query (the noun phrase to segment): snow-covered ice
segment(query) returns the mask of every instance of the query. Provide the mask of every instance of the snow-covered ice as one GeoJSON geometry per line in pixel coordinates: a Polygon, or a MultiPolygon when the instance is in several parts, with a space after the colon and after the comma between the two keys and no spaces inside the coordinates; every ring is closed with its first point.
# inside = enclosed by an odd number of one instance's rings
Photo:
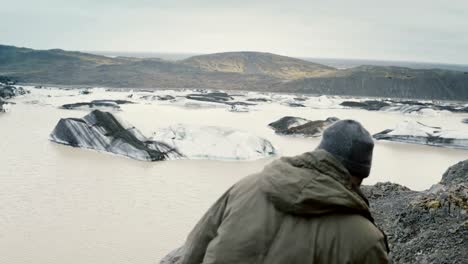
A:
{"type": "Polygon", "coordinates": [[[191,159],[231,160],[253,160],[275,155],[277,151],[273,145],[269,141],[246,132],[230,128],[213,126],[198,126],[192,125],[179,124],[165,128],[162,128],[154,132],[152,139],[159,142],[163,142],[178,149],[186,158],[191,159]]]}

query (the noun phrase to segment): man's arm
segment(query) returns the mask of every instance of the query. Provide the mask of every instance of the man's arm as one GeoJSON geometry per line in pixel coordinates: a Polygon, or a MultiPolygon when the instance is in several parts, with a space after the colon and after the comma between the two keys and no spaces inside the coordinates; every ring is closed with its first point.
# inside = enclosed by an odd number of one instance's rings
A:
{"type": "Polygon", "coordinates": [[[220,225],[222,221],[229,195],[230,189],[225,194],[218,199],[215,203],[205,214],[199,221],[189,235],[186,242],[184,246],[184,255],[181,262],[183,264],[197,264],[202,263],[205,255],[208,244],[217,236],[217,230],[220,225]]]}

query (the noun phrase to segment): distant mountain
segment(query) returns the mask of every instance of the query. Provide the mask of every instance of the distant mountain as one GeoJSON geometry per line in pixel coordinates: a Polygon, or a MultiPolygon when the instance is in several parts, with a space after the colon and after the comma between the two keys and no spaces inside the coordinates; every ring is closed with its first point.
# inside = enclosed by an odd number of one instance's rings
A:
{"type": "Polygon", "coordinates": [[[282,80],[266,75],[243,75],[239,73],[211,72],[179,62],[170,61],[154,58],[110,57],[79,52],[64,51],[59,49],[47,50],[37,50],[0,45],[0,76],[6,76],[11,77],[21,82],[66,85],[96,85],[114,87],[176,88],[182,88],[247,89],[265,89],[272,84],[282,80]]]}
{"type": "Polygon", "coordinates": [[[321,76],[335,71],[336,69],[331,67],[303,60],[269,53],[253,52],[227,52],[221,53],[195,56],[189,58],[182,61],[183,64],[192,66],[210,72],[225,72],[257,75],[256,74],[266,75],[277,78],[286,79],[295,79],[321,76]]]}
{"type": "Polygon", "coordinates": [[[316,78],[308,78],[275,84],[269,90],[276,91],[284,91],[301,93],[318,94],[350,95],[356,96],[394,97],[407,98],[430,99],[463,100],[468,100],[468,72],[453,71],[436,69],[414,69],[399,67],[375,66],[361,66],[357,67],[338,71],[329,75],[316,78]]]}
{"type": "Polygon", "coordinates": [[[156,58],[110,57],[79,52],[66,51],[58,49],[48,50],[37,50],[0,45],[0,77],[9,77],[24,83],[67,85],[93,85],[110,87],[155,88],[196,88],[233,89],[339,95],[391,97],[461,100],[468,100],[468,72],[433,69],[413,69],[401,67],[377,66],[362,66],[341,70],[315,63],[269,53],[251,52],[232,52],[195,56],[179,61],[169,61],[156,58]]]}
{"type": "Polygon", "coordinates": [[[441,69],[459,71],[468,71],[468,64],[455,64],[439,63],[423,62],[401,61],[389,61],[375,60],[353,59],[326,58],[325,58],[301,58],[301,59],[321,64],[340,69],[344,69],[356,67],[364,65],[383,66],[394,66],[407,68],[418,69],[441,69]]]}

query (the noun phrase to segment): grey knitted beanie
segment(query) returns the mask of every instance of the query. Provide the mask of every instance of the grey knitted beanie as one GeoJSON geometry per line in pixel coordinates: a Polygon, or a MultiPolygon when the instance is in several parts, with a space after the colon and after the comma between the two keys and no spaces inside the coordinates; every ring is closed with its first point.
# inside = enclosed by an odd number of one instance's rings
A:
{"type": "Polygon", "coordinates": [[[369,176],[372,163],[372,159],[374,143],[372,138],[368,131],[358,122],[353,120],[341,120],[331,126],[324,131],[322,140],[318,148],[325,150],[330,153],[342,163],[352,175],[362,178],[368,177],[369,176]]]}

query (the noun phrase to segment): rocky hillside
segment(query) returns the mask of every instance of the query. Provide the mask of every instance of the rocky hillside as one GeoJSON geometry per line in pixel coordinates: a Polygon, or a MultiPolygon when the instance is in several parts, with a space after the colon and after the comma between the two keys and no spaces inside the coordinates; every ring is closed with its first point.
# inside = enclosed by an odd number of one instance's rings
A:
{"type": "Polygon", "coordinates": [[[468,100],[468,72],[431,69],[420,70],[398,67],[376,66],[363,66],[342,70],[298,59],[268,53],[252,52],[233,52],[196,56],[180,61],[168,61],[156,58],[150,59],[123,57],[114,58],[78,52],[73,52],[56,49],[52,50],[37,50],[0,45],[0,78],[7,77],[26,83],[67,85],[93,85],[113,87],[170,88],[188,88],[235,89],[264,91],[289,92],[318,94],[435,99],[468,100]]]}
{"type": "Polygon", "coordinates": [[[320,94],[363,96],[388,97],[431,99],[468,100],[468,72],[464,72],[433,69],[414,69],[398,67],[374,66],[359,66],[359,67],[337,71],[324,76],[303,79],[275,84],[271,89],[274,91],[320,94]]]}
{"type": "Polygon", "coordinates": [[[162,60],[157,58],[149,59],[122,57],[112,58],[84,53],[59,50],[37,50],[0,45],[0,77],[5,76],[21,82],[45,84],[78,85],[94,85],[114,87],[176,88],[251,89],[261,90],[266,89],[274,83],[280,81],[280,79],[264,75],[243,75],[239,73],[215,72],[210,72],[182,63],[162,60]]]}
{"type": "Polygon", "coordinates": [[[468,207],[468,159],[449,168],[442,178],[441,182],[433,186],[429,191],[417,192],[397,184],[387,183],[379,183],[373,186],[366,186],[361,189],[369,197],[371,208],[377,224],[386,232],[391,250],[391,257],[395,263],[431,263],[435,264],[452,263],[465,263],[468,258],[468,217],[467,213],[468,207]]]}
{"type": "Polygon", "coordinates": [[[302,78],[322,76],[337,71],[334,68],[319,64],[298,59],[269,53],[253,52],[227,52],[205,55],[195,56],[182,61],[183,64],[192,66],[210,72],[226,72],[257,75],[260,74],[282,79],[298,79],[302,78]]]}

